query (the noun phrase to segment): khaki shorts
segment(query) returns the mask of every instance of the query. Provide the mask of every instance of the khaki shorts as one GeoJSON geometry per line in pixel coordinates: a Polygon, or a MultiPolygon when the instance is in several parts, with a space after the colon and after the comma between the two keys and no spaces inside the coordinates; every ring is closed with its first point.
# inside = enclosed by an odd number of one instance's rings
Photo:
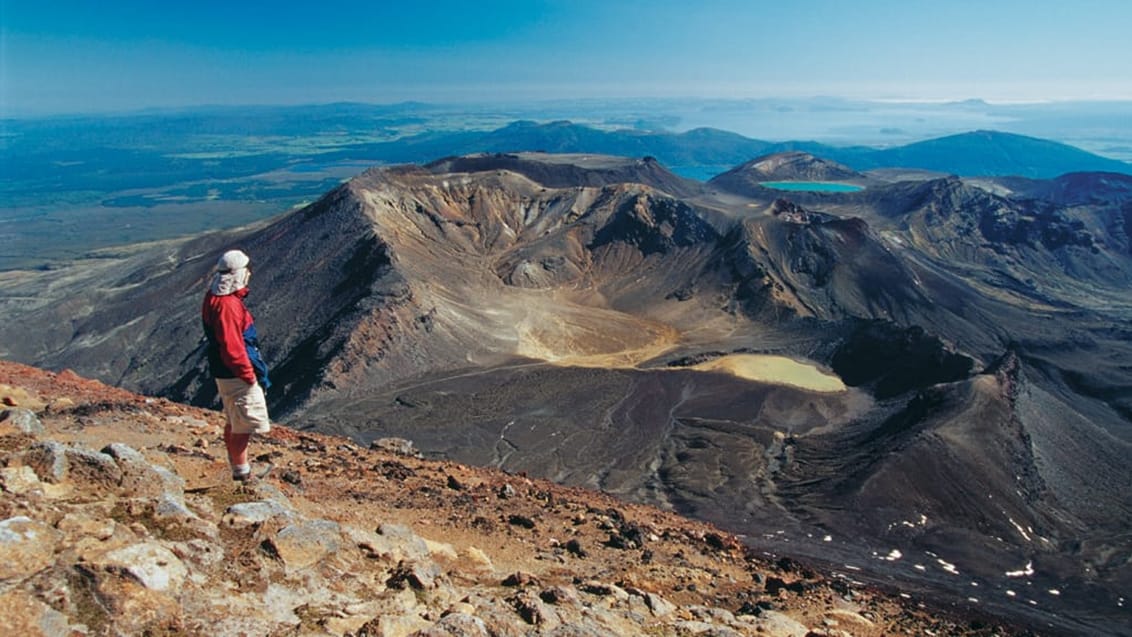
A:
{"type": "Polygon", "coordinates": [[[240,379],[216,378],[216,382],[226,416],[232,432],[237,434],[268,433],[271,427],[263,389],[258,383],[251,385],[240,379]]]}

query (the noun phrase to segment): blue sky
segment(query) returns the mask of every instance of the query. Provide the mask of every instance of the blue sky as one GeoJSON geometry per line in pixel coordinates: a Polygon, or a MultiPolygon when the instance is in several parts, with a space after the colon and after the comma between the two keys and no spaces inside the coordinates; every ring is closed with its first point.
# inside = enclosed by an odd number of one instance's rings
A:
{"type": "Polygon", "coordinates": [[[119,110],[205,104],[303,104],[339,101],[496,101],[571,98],[664,97],[800,97],[822,95],[877,99],[941,100],[975,98],[1002,101],[1089,99],[1132,99],[1132,0],[1079,0],[1073,3],[1041,0],[530,0],[479,1],[326,0],[307,2],[244,0],[134,0],[78,1],[0,0],[0,115],[119,110]]]}

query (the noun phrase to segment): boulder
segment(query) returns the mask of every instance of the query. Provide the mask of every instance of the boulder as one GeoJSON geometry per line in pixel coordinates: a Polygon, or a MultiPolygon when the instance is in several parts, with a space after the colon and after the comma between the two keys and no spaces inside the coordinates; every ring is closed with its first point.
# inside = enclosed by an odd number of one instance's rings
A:
{"type": "Polygon", "coordinates": [[[6,492],[14,494],[24,494],[41,487],[41,483],[34,469],[28,466],[18,466],[16,467],[7,467],[0,469],[0,489],[6,492]]]}
{"type": "Polygon", "coordinates": [[[0,422],[12,428],[21,433],[37,436],[46,433],[42,423],[33,411],[25,408],[15,407],[16,408],[6,409],[0,412],[0,422]]]}
{"type": "Polygon", "coordinates": [[[84,634],[71,627],[66,616],[22,590],[15,589],[0,593],[0,617],[3,624],[4,634],[26,636],[46,636],[84,634]]]}
{"type": "Polygon", "coordinates": [[[221,524],[230,528],[241,529],[260,524],[277,517],[288,518],[292,517],[290,510],[278,502],[273,500],[257,501],[235,504],[229,507],[222,518],[221,524]]]}
{"type": "Polygon", "coordinates": [[[24,455],[24,463],[33,468],[41,480],[51,483],[61,483],[65,480],[108,489],[117,487],[122,481],[122,472],[111,456],[86,449],[72,447],[53,441],[47,441],[33,444],[24,455]]]}
{"type": "Polygon", "coordinates": [[[787,615],[777,611],[765,611],[759,617],[757,624],[760,630],[776,637],[805,637],[811,631],[804,625],[787,615]]]}
{"type": "Polygon", "coordinates": [[[122,473],[121,486],[135,495],[157,497],[168,495],[175,500],[183,500],[185,481],[179,476],[165,467],[151,463],[138,451],[122,443],[113,443],[102,448],[102,453],[114,459],[122,473]]]}
{"type": "Polygon", "coordinates": [[[0,521],[0,553],[3,557],[0,561],[0,582],[19,581],[53,565],[56,543],[60,538],[61,534],[53,528],[43,523],[24,516],[17,516],[0,521]]]}
{"type": "Polygon", "coordinates": [[[443,617],[432,626],[413,633],[411,637],[489,637],[490,633],[484,621],[472,615],[461,613],[451,613],[443,617]]]}
{"type": "Polygon", "coordinates": [[[336,522],[320,519],[297,522],[284,527],[267,540],[269,542],[289,570],[300,569],[314,565],[329,555],[338,551],[342,545],[342,535],[340,527],[336,522]]]}
{"type": "Polygon", "coordinates": [[[92,569],[104,572],[126,574],[146,588],[155,591],[177,591],[186,578],[188,571],[184,565],[173,552],[156,542],[148,541],[110,550],[89,560],[89,565],[92,569]]]}

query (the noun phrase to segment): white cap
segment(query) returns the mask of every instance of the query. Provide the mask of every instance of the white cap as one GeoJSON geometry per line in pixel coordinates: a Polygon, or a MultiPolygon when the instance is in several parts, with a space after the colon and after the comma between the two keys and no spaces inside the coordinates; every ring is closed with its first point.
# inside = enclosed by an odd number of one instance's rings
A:
{"type": "Polygon", "coordinates": [[[217,263],[217,269],[221,272],[233,272],[244,268],[250,263],[250,259],[243,251],[233,249],[226,252],[220,257],[217,263]]]}

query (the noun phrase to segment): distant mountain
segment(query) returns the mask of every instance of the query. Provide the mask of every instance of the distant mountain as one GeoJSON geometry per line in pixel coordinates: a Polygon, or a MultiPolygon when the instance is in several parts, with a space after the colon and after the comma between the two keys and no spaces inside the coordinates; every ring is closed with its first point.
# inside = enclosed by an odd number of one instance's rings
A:
{"type": "Polygon", "coordinates": [[[842,147],[812,142],[786,142],[771,144],[766,148],[766,153],[802,152],[844,164],[858,171],[896,168],[928,171],[967,177],[990,176],[1000,177],[1013,176],[1037,179],[1048,179],[1075,172],[1109,172],[1132,175],[1132,164],[1096,155],[1062,143],[1014,134],[992,131],[977,131],[928,140],[892,148],[878,149],[861,146],[842,147]]]}
{"type": "Polygon", "coordinates": [[[603,130],[566,121],[560,121],[540,124],[532,121],[517,121],[493,131],[431,132],[387,142],[359,145],[328,155],[328,158],[356,158],[361,156],[387,162],[424,162],[440,156],[480,153],[504,153],[525,151],[555,153],[587,153],[634,157],[654,156],[667,166],[712,165],[733,166],[765,153],[773,144],[717,129],[701,128],[682,133],[650,132],[629,129],[603,130]]]}
{"type": "Polygon", "coordinates": [[[385,161],[417,162],[440,155],[485,152],[540,151],[558,153],[594,153],[627,156],[652,156],[678,172],[699,174],[695,166],[717,166],[723,172],[723,166],[736,166],[769,154],[798,151],[843,164],[848,170],[861,171],[882,168],[920,169],[964,176],[1016,176],[1032,178],[1051,178],[1074,172],[1101,171],[1132,174],[1132,164],[1102,157],[1062,143],[996,131],[979,131],[929,140],[893,148],[839,147],[811,142],[771,143],[713,129],[698,129],[680,134],[629,130],[605,131],[564,121],[545,124],[519,122],[488,132],[431,133],[387,143],[368,145],[364,150],[371,157],[385,161]]]}
{"type": "Polygon", "coordinates": [[[897,166],[949,172],[964,176],[1005,176],[1012,175],[1035,178],[1053,178],[1070,172],[1103,171],[1132,174],[1132,164],[1098,156],[1065,144],[1014,134],[991,131],[976,131],[968,133],[919,142],[896,148],[877,151],[871,157],[872,167],[884,167],[897,166]]]}

